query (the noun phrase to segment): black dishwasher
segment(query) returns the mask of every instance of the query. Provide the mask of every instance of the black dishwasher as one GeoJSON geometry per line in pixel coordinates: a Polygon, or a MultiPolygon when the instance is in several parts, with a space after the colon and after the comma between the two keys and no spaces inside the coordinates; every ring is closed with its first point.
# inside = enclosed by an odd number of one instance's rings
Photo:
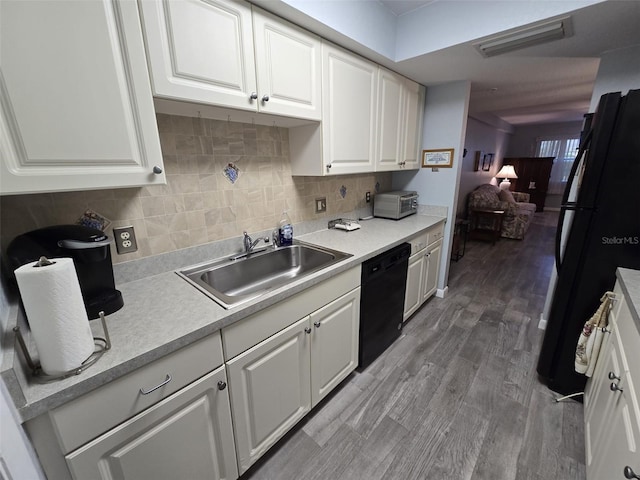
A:
{"type": "Polygon", "coordinates": [[[359,368],[364,368],[372,362],[401,335],[402,326],[408,262],[412,247],[408,243],[404,243],[362,263],[360,318],[359,343],[359,368]]]}

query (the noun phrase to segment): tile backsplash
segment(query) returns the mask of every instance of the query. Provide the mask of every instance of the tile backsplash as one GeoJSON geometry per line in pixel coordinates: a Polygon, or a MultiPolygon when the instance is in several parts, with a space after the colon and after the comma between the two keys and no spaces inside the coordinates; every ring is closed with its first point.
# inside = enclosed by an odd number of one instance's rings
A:
{"type": "Polygon", "coordinates": [[[391,188],[391,173],[364,174],[329,177],[292,177],[290,167],[288,129],[207,119],[157,114],[167,185],[133,188],[8,196],[0,197],[0,232],[3,252],[11,239],[20,233],[50,225],[76,222],[86,209],[91,209],[112,221],[107,233],[115,226],[133,225],[138,239],[138,252],[118,256],[113,247],[112,253],[114,264],[234,237],[240,237],[243,231],[256,232],[275,228],[282,212],[286,210],[294,223],[326,217],[333,218],[343,213],[366,207],[365,192],[374,192],[377,183],[381,192],[391,188]],[[314,207],[316,197],[327,197],[327,213],[316,214],[314,207]],[[240,171],[234,184],[224,175],[224,170],[231,163],[240,171]]]}

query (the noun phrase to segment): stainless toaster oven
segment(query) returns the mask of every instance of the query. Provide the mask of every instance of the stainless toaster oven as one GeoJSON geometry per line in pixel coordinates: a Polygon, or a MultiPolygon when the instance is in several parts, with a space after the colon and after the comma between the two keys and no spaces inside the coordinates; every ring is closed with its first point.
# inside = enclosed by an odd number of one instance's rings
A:
{"type": "Polygon", "coordinates": [[[375,217],[394,219],[399,219],[417,213],[418,205],[418,195],[416,191],[394,191],[390,192],[376,194],[374,198],[374,206],[373,213],[375,217]]]}

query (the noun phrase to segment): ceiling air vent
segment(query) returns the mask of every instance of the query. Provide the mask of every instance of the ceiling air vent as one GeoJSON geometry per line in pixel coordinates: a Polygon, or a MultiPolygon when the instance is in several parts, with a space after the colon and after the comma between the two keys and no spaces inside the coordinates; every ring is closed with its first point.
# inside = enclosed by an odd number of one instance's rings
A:
{"type": "Polygon", "coordinates": [[[521,28],[487,38],[473,45],[483,57],[490,57],[560,39],[570,37],[573,33],[571,17],[561,18],[521,28]]]}

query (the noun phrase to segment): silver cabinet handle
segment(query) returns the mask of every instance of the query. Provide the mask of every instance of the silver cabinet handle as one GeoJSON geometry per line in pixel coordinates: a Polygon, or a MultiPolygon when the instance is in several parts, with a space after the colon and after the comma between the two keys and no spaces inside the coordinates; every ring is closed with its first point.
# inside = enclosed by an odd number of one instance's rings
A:
{"type": "Polygon", "coordinates": [[[154,166],[153,169],[153,173],[156,174],[160,174],[164,171],[158,166],[154,166]]]}
{"type": "Polygon", "coordinates": [[[226,382],[222,381],[219,381],[217,384],[219,390],[223,390],[225,389],[227,385],[226,382]]]}
{"type": "Polygon", "coordinates": [[[172,379],[172,377],[167,372],[165,381],[164,381],[158,385],[148,390],[144,390],[142,387],[139,392],[143,395],[147,395],[151,393],[169,383],[172,379]]]}
{"type": "Polygon", "coordinates": [[[622,393],[623,391],[623,389],[618,386],[619,385],[615,383],[611,383],[610,386],[610,390],[614,392],[618,392],[622,393]]]}
{"type": "Polygon", "coordinates": [[[608,378],[611,380],[620,380],[620,377],[616,375],[613,371],[610,371],[608,374],[608,378]]]}
{"type": "Polygon", "coordinates": [[[320,328],[321,324],[319,321],[315,321],[317,322],[314,322],[314,326],[317,328],[320,328]]]}
{"type": "Polygon", "coordinates": [[[310,329],[312,328],[306,327],[305,327],[304,331],[308,334],[310,334],[312,330],[310,329]]]}
{"type": "Polygon", "coordinates": [[[258,96],[256,92],[252,92],[250,96],[251,101],[252,100],[256,100],[258,97],[258,96]]]}
{"type": "Polygon", "coordinates": [[[631,467],[627,466],[625,466],[623,471],[625,478],[630,479],[640,479],[640,475],[635,474],[635,473],[631,467]]]}
{"type": "Polygon", "coordinates": [[[266,95],[263,95],[262,99],[261,99],[263,103],[268,102],[269,100],[269,96],[265,94],[266,95]]]}

